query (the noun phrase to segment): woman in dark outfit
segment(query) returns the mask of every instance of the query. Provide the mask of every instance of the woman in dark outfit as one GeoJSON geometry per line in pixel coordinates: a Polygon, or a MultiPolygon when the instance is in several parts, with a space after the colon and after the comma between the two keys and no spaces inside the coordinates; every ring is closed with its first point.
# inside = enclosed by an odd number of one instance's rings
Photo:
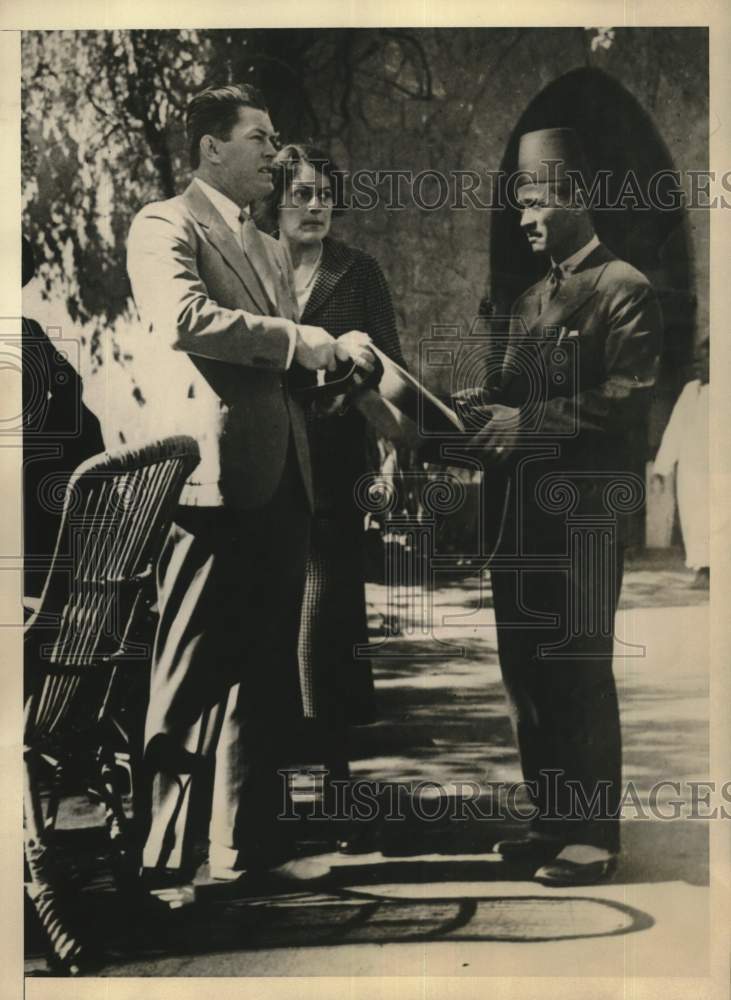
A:
{"type": "MultiPolygon", "coordinates": [[[[99,420],[82,401],[83,381],[67,358],[67,345],[60,340],[52,341],[37,321],[22,317],[23,469],[24,597],[40,598],[52,560],[61,521],[62,505],[57,499],[63,497],[65,486],[77,466],[90,457],[105,450],[99,420]],[[48,503],[49,493],[57,498],[55,503],[48,503]]],[[[34,277],[36,267],[33,249],[29,239],[22,238],[22,281],[24,287],[34,277]]]]}
{"type": "MultiPolygon", "coordinates": [[[[354,485],[366,469],[366,423],[358,411],[351,408],[341,415],[328,415],[311,406],[308,417],[315,496],[315,511],[301,621],[299,647],[301,685],[305,718],[314,719],[325,744],[325,763],[333,778],[348,779],[347,725],[373,721],[373,693],[370,662],[354,653],[354,646],[368,643],[364,585],[363,514],[354,500],[354,485]]],[[[338,213],[337,169],[327,154],[311,145],[289,144],[276,155],[274,187],[265,207],[268,225],[289,250],[294,267],[296,291],[302,322],[322,326],[334,337],[367,338],[399,364],[404,364],[388,285],[375,258],[328,235],[332,217],[338,213]]],[[[314,381],[314,373],[302,373],[302,384],[314,381]]]]}

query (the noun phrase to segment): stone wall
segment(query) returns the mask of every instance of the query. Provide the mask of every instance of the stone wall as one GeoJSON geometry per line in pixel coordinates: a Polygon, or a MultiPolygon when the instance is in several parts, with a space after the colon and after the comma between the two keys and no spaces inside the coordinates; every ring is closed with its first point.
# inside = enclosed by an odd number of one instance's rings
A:
{"type": "MultiPolygon", "coordinates": [[[[454,196],[456,171],[473,171],[482,179],[500,168],[520,120],[541,94],[574,70],[593,69],[618,82],[646,113],[667,150],[668,161],[687,179],[687,171],[708,169],[708,101],[707,32],[703,29],[618,29],[601,44],[596,29],[410,29],[424,59],[403,62],[403,49],[376,46],[372,65],[360,63],[355,80],[357,113],[351,112],[344,126],[331,64],[311,67],[308,90],[314,97],[323,137],[344,171],[440,171],[448,177],[450,195],[454,196]]],[[[378,204],[371,211],[351,211],[335,223],[334,234],[372,253],[380,262],[390,283],[406,357],[411,367],[437,393],[451,390],[449,369],[420,369],[420,346],[434,326],[457,326],[465,333],[473,323],[481,298],[495,295],[495,276],[501,262],[491,260],[490,251],[497,215],[487,209],[455,208],[452,196],[443,207],[428,211],[415,203],[410,186],[403,187],[403,208],[389,207],[389,181],[380,186],[378,204]]],[[[157,363],[152,344],[132,315],[120,318],[112,335],[102,344],[103,364],[95,367],[82,364],[87,402],[101,418],[108,446],[114,446],[137,421],[157,363]]],[[[688,287],[695,300],[695,320],[687,325],[685,348],[666,360],[662,404],[656,407],[648,441],[648,458],[657,443],[674,398],[686,374],[682,364],[690,355],[693,341],[708,333],[709,212],[689,211],[682,222],[689,260],[688,287]]],[[[90,335],[74,326],[57,301],[42,300],[36,281],[26,291],[26,313],[74,338],[90,335]]],[[[438,192],[427,183],[421,192],[427,201],[438,192]]],[[[288,133],[285,140],[308,138],[288,133]]]]}
{"type": "MultiPolygon", "coordinates": [[[[331,138],[332,153],[345,170],[475,171],[481,176],[499,170],[511,135],[528,106],[544,89],[569,71],[591,66],[616,78],[650,116],[677,171],[708,169],[707,34],[704,29],[617,29],[608,49],[590,44],[597,33],[576,28],[560,29],[448,29],[417,32],[432,71],[432,100],[418,100],[378,86],[364,93],[361,118],[352,120],[344,132],[331,138]]],[[[435,324],[470,326],[482,297],[491,292],[490,236],[493,219],[491,211],[446,206],[433,212],[419,207],[408,192],[401,210],[387,208],[388,183],[381,185],[379,206],[371,211],[352,211],[337,224],[336,234],[368,250],[380,260],[391,284],[407,359],[416,366],[421,341],[435,324]]],[[[693,288],[697,301],[697,333],[702,336],[708,327],[708,212],[687,213],[687,233],[691,256],[693,288]]],[[[423,373],[434,389],[447,389],[429,372],[423,373]]],[[[424,197],[435,197],[435,188],[424,187],[424,197]]],[[[327,122],[327,109],[323,102],[322,120],[327,122]]]]}

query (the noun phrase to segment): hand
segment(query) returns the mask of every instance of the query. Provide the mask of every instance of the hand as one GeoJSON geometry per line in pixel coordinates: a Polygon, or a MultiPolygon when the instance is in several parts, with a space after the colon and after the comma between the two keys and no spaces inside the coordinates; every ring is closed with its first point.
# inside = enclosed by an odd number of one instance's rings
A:
{"type": "Polygon", "coordinates": [[[489,400],[490,390],[480,387],[470,387],[451,394],[451,398],[453,407],[461,416],[474,419],[475,415],[484,414],[486,407],[490,406],[489,400]]]}
{"type": "Polygon", "coordinates": [[[297,325],[297,338],[295,347],[294,358],[300,365],[309,370],[326,369],[333,372],[336,367],[336,340],[322,328],[308,325],[297,325]]]}
{"type": "Polygon", "coordinates": [[[486,405],[480,409],[488,419],[484,427],[472,439],[472,444],[479,444],[481,448],[491,454],[495,461],[503,461],[515,448],[519,439],[520,421],[520,409],[495,403],[486,405]]]}
{"type": "Polygon", "coordinates": [[[375,358],[369,346],[372,342],[368,334],[358,330],[351,330],[336,340],[336,357],[340,360],[345,361],[352,360],[359,368],[363,368],[369,373],[373,371],[375,366],[375,358]]]}
{"type": "Polygon", "coordinates": [[[483,429],[486,422],[491,418],[493,405],[490,401],[490,390],[482,387],[473,387],[464,389],[452,394],[451,398],[453,408],[468,433],[477,434],[483,429]]]}
{"type": "Polygon", "coordinates": [[[489,391],[479,386],[475,386],[462,389],[451,394],[451,398],[455,406],[473,407],[485,403],[489,391]]]}

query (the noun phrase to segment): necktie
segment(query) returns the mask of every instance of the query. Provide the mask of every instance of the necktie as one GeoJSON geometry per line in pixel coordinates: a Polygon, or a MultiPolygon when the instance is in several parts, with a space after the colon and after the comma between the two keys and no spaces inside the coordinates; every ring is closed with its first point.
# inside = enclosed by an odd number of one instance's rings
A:
{"type": "Polygon", "coordinates": [[[546,278],[547,294],[548,301],[549,300],[553,299],[560,287],[564,276],[560,265],[553,264],[546,278]]]}
{"type": "Polygon", "coordinates": [[[275,277],[273,269],[265,249],[260,235],[255,223],[249,214],[242,210],[239,216],[241,227],[241,242],[242,248],[252,266],[261,285],[272,305],[276,305],[275,277]]]}

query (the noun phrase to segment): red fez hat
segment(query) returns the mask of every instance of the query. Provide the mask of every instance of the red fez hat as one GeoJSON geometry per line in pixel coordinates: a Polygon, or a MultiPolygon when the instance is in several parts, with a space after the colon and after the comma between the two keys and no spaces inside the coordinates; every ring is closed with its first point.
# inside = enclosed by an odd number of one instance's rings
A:
{"type": "Polygon", "coordinates": [[[529,132],[521,136],[518,155],[518,170],[521,175],[518,180],[518,186],[529,183],[561,183],[569,180],[568,171],[572,172],[575,179],[579,174],[587,183],[590,177],[588,166],[578,136],[572,128],[553,128],[529,132]]]}

